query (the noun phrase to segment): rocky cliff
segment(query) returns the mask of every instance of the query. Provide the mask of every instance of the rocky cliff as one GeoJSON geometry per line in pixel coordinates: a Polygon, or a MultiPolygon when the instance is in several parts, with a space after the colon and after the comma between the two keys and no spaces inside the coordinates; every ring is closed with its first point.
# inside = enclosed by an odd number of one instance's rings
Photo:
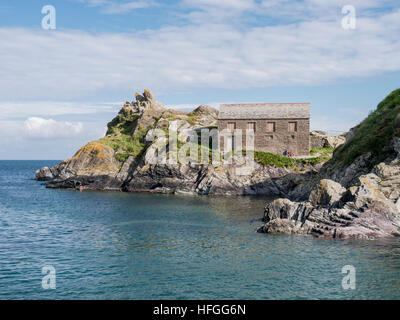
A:
{"type": "Polygon", "coordinates": [[[361,123],[347,134],[345,143],[335,150],[332,159],[323,165],[319,172],[304,184],[296,186],[291,193],[294,197],[279,198],[267,203],[264,214],[264,224],[258,231],[269,233],[295,233],[312,234],[318,237],[345,238],[357,238],[372,239],[377,237],[400,236],[400,111],[400,89],[393,92],[361,123]]]}
{"type": "MultiPolygon", "coordinates": [[[[178,138],[178,144],[187,143],[188,132],[207,128],[211,129],[217,126],[218,111],[203,104],[191,112],[184,112],[166,108],[161,102],[157,101],[150,91],[145,90],[143,94],[136,94],[135,102],[125,102],[118,114],[108,125],[106,136],[83,147],[71,158],[63,161],[53,168],[42,168],[36,172],[36,180],[48,181],[47,188],[76,188],[81,187],[85,190],[112,190],[137,192],[216,194],[285,196],[295,198],[292,192],[298,193],[301,188],[317,171],[322,162],[327,160],[326,154],[321,155],[317,152],[312,159],[291,159],[264,153],[257,153],[256,157],[259,161],[254,164],[254,170],[248,175],[236,174],[242,165],[230,165],[200,164],[193,162],[172,164],[168,163],[153,163],[157,142],[168,139],[168,135],[149,141],[148,136],[153,128],[168,132],[168,126],[174,125],[181,133],[178,138]]],[[[199,148],[209,148],[209,146],[199,144],[199,148]]]]}
{"type": "MultiPolygon", "coordinates": [[[[246,166],[239,164],[218,165],[210,163],[200,164],[195,160],[184,163],[154,162],[159,142],[165,142],[164,158],[170,153],[168,129],[171,125],[180,130],[177,140],[178,146],[187,143],[191,132],[197,132],[205,128],[212,129],[217,125],[218,111],[203,104],[190,113],[166,108],[162,103],[156,100],[150,91],[145,90],[143,94],[136,94],[135,102],[125,102],[117,116],[109,123],[106,136],[79,149],[74,156],[51,168],[42,168],[36,172],[36,180],[47,181],[48,188],[81,188],[85,190],[110,190],[134,192],[179,193],[238,195],[263,195],[275,197],[265,205],[264,224],[258,231],[269,233],[293,233],[312,234],[318,237],[349,238],[372,238],[399,235],[400,221],[400,90],[394,91],[361,123],[343,136],[331,137],[321,132],[312,132],[310,139],[314,148],[310,159],[295,159],[256,151],[254,169],[245,175],[237,174],[246,166]],[[166,135],[149,139],[153,130],[162,130],[166,135]]],[[[193,141],[199,149],[208,148],[210,152],[217,151],[207,142],[193,141]]]]}

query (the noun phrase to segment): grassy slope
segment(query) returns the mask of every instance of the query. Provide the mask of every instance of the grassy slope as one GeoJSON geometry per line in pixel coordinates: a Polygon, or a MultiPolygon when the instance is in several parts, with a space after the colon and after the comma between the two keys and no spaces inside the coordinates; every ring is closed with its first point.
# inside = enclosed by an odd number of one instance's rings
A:
{"type": "MultiPolygon", "coordinates": [[[[139,157],[146,149],[145,136],[152,127],[142,128],[133,136],[132,135],[133,130],[138,124],[139,119],[137,114],[133,113],[131,109],[127,108],[122,108],[119,114],[111,121],[107,125],[108,128],[106,136],[96,141],[101,144],[109,146],[116,152],[115,157],[119,162],[123,162],[130,156],[139,157]]],[[[188,121],[188,122],[193,125],[199,117],[192,112],[187,114],[182,114],[178,112],[163,115],[170,121],[181,119],[188,121]]],[[[165,127],[159,127],[167,133],[168,124],[165,124],[165,127]]]]}
{"type": "Polygon", "coordinates": [[[150,128],[141,128],[133,137],[132,134],[133,130],[137,124],[138,115],[133,113],[129,108],[122,108],[121,112],[110,122],[107,125],[108,128],[106,136],[96,141],[97,142],[110,147],[116,152],[115,157],[119,162],[123,162],[131,155],[136,157],[140,155],[144,152],[146,145],[144,140],[147,133],[150,128]]]}
{"type": "Polygon", "coordinates": [[[370,113],[368,117],[358,125],[354,135],[346,144],[339,147],[334,153],[333,160],[340,161],[345,165],[349,165],[360,156],[369,152],[376,157],[378,163],[389,155],[383,151],[383,147],[389,144],[393,136],[400,136],[400,89],[397,89],[390,94],[378,105],[376,110],[370,113]]]}
{"type": "Polygon", "coordinates": [[[145,149],[145,144],[144,139],[148,130],[149,129],[142,129],[133,137],[129,134],[122,134],[118,136],[107,136],[96,141],[104,145],[110,146],[116,152],[115,157],[119,162],[123,162],[131,155],[136,157],[140,155],[145,149]]]}
{"type": "Polygon", "coordinates": [[[285,168],[296,169],[310,165],[316,165],[316,164],[328,161],[332,157],[333,148],[324,148],[320,149],[312,149],[310,155],[319,154],[315,157],[305,159],[301,159],[291,158],[267,152],[255,151],[254,156],[256,161],[266,166],[284,167],[285,168]]]}

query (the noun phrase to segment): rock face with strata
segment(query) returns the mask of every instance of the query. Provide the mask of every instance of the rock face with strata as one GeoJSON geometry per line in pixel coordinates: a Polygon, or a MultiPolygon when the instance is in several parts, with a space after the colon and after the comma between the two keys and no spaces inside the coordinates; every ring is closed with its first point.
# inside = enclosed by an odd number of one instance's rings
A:
{"type": "MultiPolygon", "coordinates": [[[[318,174],[314,176],[299,189],[297,200],[289,197],[274,200],[266,204],[264,215],[264,225],[259,228],[259,232],[274,233],[299,233],[312,234],[318,237],[374,239],[380,237],[400,236],[400,127],[399,123],[400,113],[400,88],[388,95],[367,118],[358,125],[350,130],[345,136],[346,142],[334,151],[332,159],[323,165],[318,174]]],[[[315,136],[323,134],[318,132],[315,136]]]]}
{"type": "Polygon", "coordinates": [[[292,201],[286,198],[276,199],[266,204],[263,219],[265,223],[258,231],[267,233],[302,234],[311,234],[318,237],[337,238],[349,238],[372,239],[381,237],[400,236],[400,164],[400,138],[394,137],[392,141],[393,149],[396,154],[395,158],[375,165],[371,172],[364,174],[365,167],[359,167],[358,176],[354,173],[353,164],[341,173],[351,174],[351,179],[344,177],[340,180],[338,172],[332,176],[344,184],[330,179],[320,179],[313,187],[305,201],[292,201]],[[347,182],[348,188],[343,187],[347,182]]]}

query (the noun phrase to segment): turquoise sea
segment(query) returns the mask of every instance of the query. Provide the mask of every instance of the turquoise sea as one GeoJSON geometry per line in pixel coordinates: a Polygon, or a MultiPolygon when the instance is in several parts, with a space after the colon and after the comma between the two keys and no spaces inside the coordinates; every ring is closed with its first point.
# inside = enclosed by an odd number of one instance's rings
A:
{"type": "Polygon", "coordinates": [[[41,183],[34,180],[35,169],[55,165],[58,161],[0,161],[0,299],[375,299],[400,298],[400,239],[365,241],[322,240],[306,236],[291,236],[258,234],[254,231],[260,224],[265,200],[260,198],[138,194],[110,192],[82,192],[46,189],[41,183]],[[346,265],[353,265],[356,271],[356,289],[343,290],[341,268],[346,265]],[[42,289],[43,266],[53,266],[56,272],[56,289],[42,289]]]}

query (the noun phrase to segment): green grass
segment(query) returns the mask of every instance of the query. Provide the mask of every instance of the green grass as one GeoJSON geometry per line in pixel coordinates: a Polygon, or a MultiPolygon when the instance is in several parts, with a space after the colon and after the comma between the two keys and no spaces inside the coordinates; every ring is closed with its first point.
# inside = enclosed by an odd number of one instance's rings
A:
{"type": "Polygon", "coordinates": [[[147,133],[152,127],[142,128],[133,136],[131,135],[138,124],[139,114],[133,112],[133,110],[124,106],[115,118],[107,124],[108,129],[105,137],[98,140],[97,142],[110,147],[115,151],[115,159],[122,163],[130,156],[139,157],[145,151],[146,147],[145,137],[147,133]]]}
{"type": "Polygon", "coordinates": [[[331,157],[333,152],[334,152],[334,148],[332,147],[325,147],[323,148],[315,148],[311,149],[310,153],[311,157],[313,155],[318,155],[329,158],[331,157]]]}
{"type": "Polygon", "coordinates": [[[182,120],[187,121],[190,125],[194,126],[199,118],[200,117],[192,112],[191,112],[187,114],[168,114],[162,115],[170,121],[178,120],[182,120]]]}
{"type": "Polygon", "coordinates": [[[116,152],[115,157],[118,162],[123,162],[130,156],[138,157],[145,151],[146,145],[145,141],[145,137],[147,133],[150,128],[151,127],[139,130],[138,133],[133,136],[129,134],[122,134],[118,136],[107,136],[98,140],[97,142],[110,147],[116,152]]]}
{"type": "Polygon", "coordinates": [[[312,155],[319,155],[314,157],[305,159],[297,158],[291,158],[267,152],[257,151],[254,152],[254,159],[261,164],[265,166],[271,166],[287,168],[292,169],[299,169],[310,165],[314,165],[328,161],[332,157],[333,148],[324,148],[320,149],[312,149],[310,153],[312,155]]]}
{"type": "Polygon", "coordinates": [[[187,115],[187,119],[186,120],[189,124],[193,126],[195,125],[197,120],[199,119],[199,115],[195,114],[196,113],[191,112],[187,115]]]}
{"type": "Polygon", "coordinates": [[[128,135],[132,134],[133,130],[137,123],[138,118],[138,114],[133,113],[132,109],[126,108],[122,108],[119,114],[107,124],[108,129],[106,135],[115,134],[121,134],[128,135]]]}
{"type": "Polygon", "coordinates": [[[380,162],[388,156],[389,151],[385,151],[384,147],[388,145],[393,136],[400,136],[400,126],[398,122],[400,111],[400,89],[397,89],[387,96],[382,102],[378,104],[377,109],[370,113],[368,117],[359,124],[353,136],[346,144],[339,147],[334,153],[333,160],[337,161],[341,161],[344,165],[348,165],[355,161],[358,157],[369,152],[376,158],[376,162],[380,162]]]}

